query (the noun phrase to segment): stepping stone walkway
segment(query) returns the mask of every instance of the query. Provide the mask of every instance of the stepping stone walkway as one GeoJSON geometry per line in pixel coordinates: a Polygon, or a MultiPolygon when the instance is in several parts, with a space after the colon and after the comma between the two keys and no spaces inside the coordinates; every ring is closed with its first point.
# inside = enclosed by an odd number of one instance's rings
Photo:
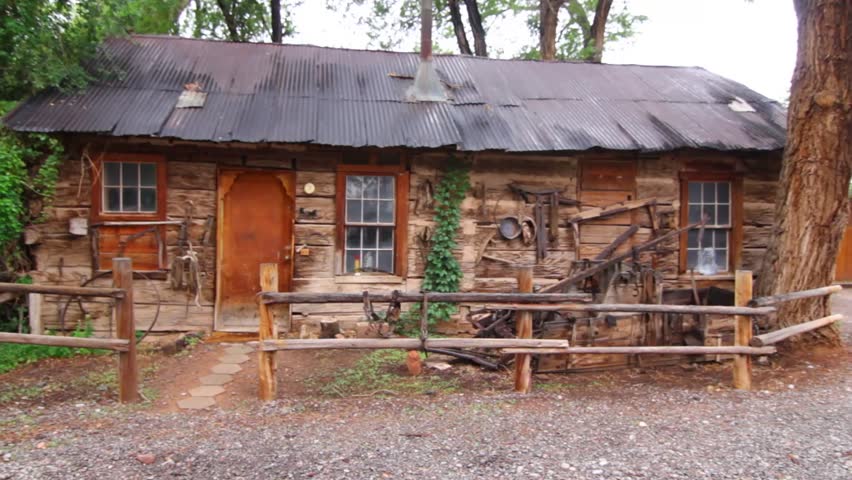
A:
{"type": "Polygon", "coordinates": [[[216,404],[214,397],[225,392],[225,386],[234,379],[232,375],[242,370],[241,364],[249,360],[248,354],[254,350],[249,347],[242,345],[230,346],[224,350],[224,355],[219,358],[219,363],[211,367],[211,374],[203,376],[199,379],[201,385],[188,391],[190,397],[179,400],[177,404],[179,408],[188,410],[208,408],[216,404]]]}

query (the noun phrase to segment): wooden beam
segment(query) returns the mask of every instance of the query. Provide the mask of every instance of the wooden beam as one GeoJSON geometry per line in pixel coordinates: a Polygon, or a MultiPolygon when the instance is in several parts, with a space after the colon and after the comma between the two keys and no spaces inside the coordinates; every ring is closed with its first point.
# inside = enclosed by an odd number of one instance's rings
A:
{"type": "Polygon", "coordinates": [[[519,348],[566,348],[570,345],[566,340],[548,339],[486,338],[440,338],[428,339],[423,343],[417,338],[401,338],[384,338],[320,339],[266,340],[258,342],[249,342],[249,345],[256,346],[265,351],[286,350],[343,349],[389,349],[420,350],[424,345],[426,349],[457,348],[479,348],[488,349],[519,348]]]}
{"type": "Polygon", "coordinates": [[[523,348],[508,348],[501,351],[505,354],[520,354],[524,353],[533,354],[625,354],[629,355],[640,354],[660,354],[693,355],[733,354],[746,355],[766,355],[776,353],[776,349],[772,347],[713,346],[621,346],[603,347],[570,347],[562,349],[544,348],[539,349],[523,348]]]}
{"type": "Polygon", "coordinates": [[[42,335],[44,334],[44,327],[41,316],[42,302],[42,294],[38,293],[30,293],[28,296],[28,311],[30,332],[31,334],[42,335]]]}
{"type": "MultiPolygon", "coordinates": [[[[277,394],[277,376],[276,351],[261,350],[258,354],[259,368],[259,398],[263,401],[271,401],[275,399],[277,394]]],[[[259,338],[261,342],[277,339],[277,327],[270,309],[269,305],[263,302],[259,302],[260,317],[259,328],[259,338]]],[[[260,284],[262,292],[276,292],[278,288],[278,263],[262,263],[260,267],[260,284]]]]}
{"type": "Polygon", "coordinates": [[[763,306],[774,305],[778,303],[789,301],[830,295],[841,291],[843,287],[839,285],[828,286],[807,290],[756,298],[749,301],[749,306],[763,306]]]}
{"type": "Polygon", "coordinates": [[[644,207],[650,205],[654,205],[658,202],[656,198],[648,198],[646,199],[641,199],[621,202],[603,207],[598,207],[583,211],[569,219],[569,223],[576,223],[592,219],[602,218],[635,209],[644,207]]]}
{"type": "MultiPolygon", "coordinates": [[[[429,292],[429,302],[464,303],[550,303],[591,301],[591,295],[583,293],[560,293],[552,294],[530,293],[494,293],[460,292],[451,293],[429,292]]],[[[363,303],[363,293],[321,293],[299,292],[285,292],[279,293],[265,292],[261,294],[265,304],[290,303],[303,303],[307,304],[330,303],[363,303]]],[[[423,292],[399,292],[396,300],[402,303],[419,303],[423,301],[423,292]]],[[[369,292],[369,299],[373,302],[390,302],[394,298],[391,292],[369,292]]]]}
{"type": "MultiPolygon", "coordinates": [[[[744,390],[751,390],[751,385],[752,367],[751,356],[738,354],[734,357],[733,380],[733,384],[734,388],[744,390]]],[[[735,306],[745,306],[752,300],[752,283],[753,279],[752,272],[747,270],[737,270],[735,274],[735,306]]],[[[734,345],[744,347],[749,345],[752,337],[752,320],[751,316],[743,315],[735,315],[735,328],[734,345]]]]}
{"type": "Polygon", "coordinates": [[[683,314],[707,314],[752,316],[772,314],[776,310],[772,307],[748,307],[726,306],[696,305],[641,304],[575,304],[501,304],[497,306],[490,306],[486,305],[485,309],[502,310],[554,311],[606,312],[666,313],[683,314]]]}
{"type": "Polygon", "coordinates": [[[639,230],[639,225],[633,225],[621,234],[592,260],[596,261],[605,260],[613,253],[634,234],[639,230]]]}
{"type": "Polygon", "coordinates": [[[768,345],[772,345],[791,337],[803,333],[821,328],[843,319],[845,317],[840,314],[835,314],[829,316],[795,325],[764,334],[752,337],[749,343],[754,347],[760,347],[768,345]]]}
{"type": "Polygon", "coordinates": [[[63,347],[76,348],[103,349],[119,351],[128,351],[128,341],[117,339],[85,338],[60,336],[52,335],[22,334],[0,332],[0,343],[9,343],[63,347]]]}
{"type": "Polygon", "coordinates": [[[677,236],[688,230],[695,228],[702,224],[696,223],[671,232],[637,246],[632,247],[629,252],[619,255],[607,261],[600,263],[574,275],[549,286],[541,290],[540,293],[547,293],[554,292],[592,276],[620,262],[630,259],[635,255],[641,252],[657,246],[673,237],[677,236]]]}
{"type": "Polygon", "coordinates": [[[124,403],[134,403],[140,400],[139,392],[138,369],[137,361],[133,297],[133,275],[131,259],[120,257],[112,258],[112,271],[113,283],[116,288],[121,289],[125,292],[124,296],[116,299],[114,310],[116,325],[116,337],[126,342],[127,350],[119,352],[119,402],[124,403]]]}
{"type": "Polygon", "coordinates": [[[182,220],[162,220],[158,221],[105,221],[91,224],[89,228],[105,226],[111,227],[132,226],[167,226],[171,225],[175,226],[184,224],[186,222],[182,220]]]}
{"type": "Polygon", "coordinates": [[[119,288],[87,287],[64,286],[35,284],[0,283],[0,292],[23,293],[34,293],[77,296],[88,297],[108,297],[119,298],[124,295],[124,291],[119,288]]]}
{"type": "MultiPolygon", "coordinates": [[[[515,391],[521,393],[529,393],[531,389],[532,376],[531,363],[531,355],[524,353],[515,356],[514,375],[514,383],[515,391]]],[[[518,339],[531,339],[533,327],[532,322],[533,320],[531,311],[519,310],[516,315],[516,335],[518,339]]],[[[528,293],[532,292],[533,286],[533,268],[528,266],[519,269],[517,278],[518,284],[518,291],[522,293],[528,293]]]]}

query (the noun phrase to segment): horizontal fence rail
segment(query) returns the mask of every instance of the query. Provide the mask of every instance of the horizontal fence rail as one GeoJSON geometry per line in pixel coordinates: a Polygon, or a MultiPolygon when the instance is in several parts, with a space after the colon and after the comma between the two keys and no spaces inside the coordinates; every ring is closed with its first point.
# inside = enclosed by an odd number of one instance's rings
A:
{"type": "Polygon", "coordinates": [[[751,300],[748,305],[752,307],[758,307],[778,304],[783,302],[810,298],[817,297],[827,296],[841,291],[843,287],[838,284],[829,286],[806,290],[757,298],[751,300]]]}
{"type": "Polygon", "coordinates": [[[310,304],[315,303],[362,303],[366,298],[373,302],[387,302],[396,301],[400,303],[417,303],[424,301],[424,296],[428,296],[428,302],[465,303],[555,303],[592,301],[592,295],[583,293],[483,293],[475,292],[458,292],[452,293],[430,292],[425,294],[421,292],[400,292],[395,293],[391,292],[340,293],[276,292],[263,292],[259,294],[265,304],[292,303],[310,304]]]}
{"type": "Polygon", "coordinates": [[[574,311],[597,312],[626,312],[649,313],[696,314],[740,315],[751,316],[767,315],[775,312],[775,307],[745,307],[723,306],[687,305],[648,304],[533,304],[526,305],[513,304],[490,307],[494,309],[511,310],[542,311],[574,311]]]}
{"type": "Polygon", "coordinates": [[[261,351],[328,349],[395,349],[414,350],[436,348],[475,348],[498,349],[517,347],[536,348],[565,348],[569,346],[568,341],[555,339],[481,338],[430,338],[422,341],[415,338],[357,339],[316,339],[284,340],[265,340],[258,342],[251,342],[251,345],[257,345],[261,351]]]}
{"type": "Polygon", "coordinates": [[[118,351],[127,351],[129,347],[129,340],[118,339],[84,338],[52,335],[41,335],[9,333],[0,332],[0,343],[8,343],[38,345],[76,348],[103,349],[118,351]]]}
{"type": "Polygon", "coordinates": [[[729,354],[752,355],[766,355],[776,353],[776,349],[772,347],[724,346],[621,346],[605,347],[568,347],[563,349],[553,348],[532,349],[526,348],[508,348],[501,351],[506,354],[625,354],[629,355],[650,354],[659,355],[663,354],[684,355],[714,355],[729,354]]]}
{"type": "Polygon", "coordinates": [[[842,320],[844,316],[840,314],[835,314],[829,316],[795,325],[753,337],[750,342],[751,346],[760,347],[766,345],[772,345],[793,336],[811,331],[824,327],[838,321],[842,320]]]}
{"type": "Polygon", "coordinates": [[[60,286],[54,285],[32,284],[6,283],[0,283],[0,292],[18,293],[22,294],[27,293],[33,293],[76,296],[87,297],[103,297],[122,298],[125,294],[124,290],[119,288],[93,287],[60,286]]]}

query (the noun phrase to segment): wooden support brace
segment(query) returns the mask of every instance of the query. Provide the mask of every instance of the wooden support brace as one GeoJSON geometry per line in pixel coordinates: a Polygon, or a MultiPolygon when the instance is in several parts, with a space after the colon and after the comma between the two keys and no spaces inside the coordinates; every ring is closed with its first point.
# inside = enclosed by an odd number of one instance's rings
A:
{"type": "Polygon", "coordinates": [[[843,315],[839,314],[835,314],[829,316],[795,325],[764,334],[753,337],[750,341],[750,346],[759,347],[767,345],[772,345],[779,342],[796,335],[821,328],[843,319],[843,315]]]}
{"type": "Polygon", "coordinates": [[[837,285],[823,287],[807,290],[757,298],[753,299],[749,302],[749,306],[768,306],[783,302],[830,295],[841,291],[843,286],[837,285]]]}
{"type": "Polygon", "coordinates": [[[133,294],[133,275],[131,259],[127,258],[117,257],[112,259],[112,272],[114,288],[124,290],[123,296],[117,298],[114,309],[116,328],[116,335],[118,339],[127,341],[127,351],[119,351],[119,402],[124,403],[134,403],[140,401],[139,390],[138,371],[136,347],[133,294]]]}
{"type": "MultiPolygon", "coordinates": [[[[531,389],[532,374],[531,365],[531,356],[528,354],[518,354],[515,358],[515,370],[514,377],[515,391],[521,393],[529,393],[531,389]]],[[[528,311],[518,311],[516,324],[517,338],[522,339],[527,339],[532,338],[532,312],[528,311]]],[[[532,267],[521,267],[518,273],[518,291],[522,293],[530,293],[533,289],[533,271],[532,267]]]]}
{"type": "MultiPolygon", "coordinates": [[[[739,354],[734,356],[733,379],[733,385],[735,389],[751,390],[752,365],[751,356],[739,354]]],[[[747,270],[737,270],[735,276],[735,306],[746,306],[752,299],[752,272],[747,270]]],[[[749,346],[752,336],[752,317],[744,315],[735,315],[735,346],[739,346],[744,347],[749,346]]]]}
{"type": "MultiPolygon", "coordinates": [[[[277,368],[275,351],[260,350],[258,354],[259,388],[259,398],[263,401],[271,401],[275,399],[277,394],[277,380],[276,372],[277,368]]],[[[268,304],[259,301],[259,338],[260,342],[277,339],[277,327],[268,304]]],[[[278,263],[262,263],[260,267],[260,287],[262,292],[276,292],[278,288],[278,263]]]]}

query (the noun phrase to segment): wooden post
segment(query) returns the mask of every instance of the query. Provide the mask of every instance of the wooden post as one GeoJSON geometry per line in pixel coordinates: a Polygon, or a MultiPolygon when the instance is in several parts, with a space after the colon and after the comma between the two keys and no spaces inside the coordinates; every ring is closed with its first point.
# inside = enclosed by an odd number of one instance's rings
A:
{"type": "MultiPolygon", "coordinates": [[[[531,389],[532,372],[531,369],[531,354],[519,354],[515,356],[515,373],[514,377],[515,385],[515,391],[521,393],[529,393],[531,389]]],[[[528,311],[518,311],[516,324],[517,334],[517,338],[527,339],[532,337],[532,312],[528,311]]],[[[533,290],[533,269],[529,266],[521,267],[518,273],[518,291],[522,293],[531,293],[533,290]]]]}
{"type": "MultiPolygon", "coordinates": [[[[271,401],[276,398],[277,390],[277,383],[276,374],[277,368],[275,351],[266,351],[260,350],[258,354],[259,358],[259,396],[262,401],[271,401]]],[[[269,305],[259,300],[259,341],[277,339],[277,328],[269,305]]],[[[260,286],[262,292],[278,292],[278,263],[262,263],[260,267],[260,286]]]]}
{"type": "Polygon", "coordinates": [[[42,335],[44,334],[44,328],[41,317],[42,301],[42,294],[38,293],[30,293],[28,296],[28,303],[29,325],[31,334],[42,335]]]}
{"type": "MultiPolygon", "coordinates": [[[[751,383],[752,363],[750,355],[734,355],[733,381],[733,385],[735,389],[751,390],[751,383]]],[[[752,272],[747,270],[737,270],[735,277],[735,306],[746,306],[752,299],[752,272]]],[[[749,346],[752,338],[752,316],[735,315],[735,346],[749,346]]]]}
{"type": "Polygon", "coordinates": [[[124,403],[134,403],[139,401],[138,380],[138,370],[136,354],[136,346],[133,295],[133,275],[131,258],[114,258],[112,262],[113,286],[125,290],[124,295],[115,299],[116,336],[120,339],[129,341],[127,351],[119,351],[119,402],[124,403]]]}

